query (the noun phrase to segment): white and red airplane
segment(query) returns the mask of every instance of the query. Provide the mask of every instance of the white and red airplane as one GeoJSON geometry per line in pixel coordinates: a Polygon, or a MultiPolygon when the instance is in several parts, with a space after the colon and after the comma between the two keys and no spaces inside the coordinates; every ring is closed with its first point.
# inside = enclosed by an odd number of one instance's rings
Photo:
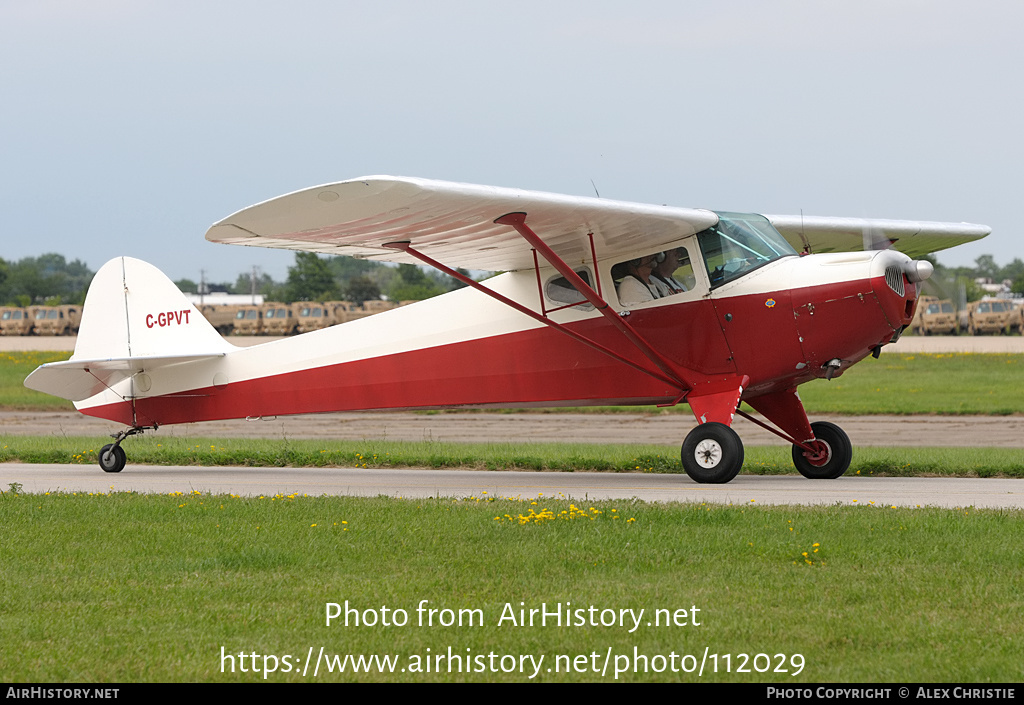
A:
{"type": "Polygon", "coordinates": [[[743,445],[732,425],[736,413],[792,442],[794,465],[807,478],[835,478],[847,471],[852,451],[848,436],[834,423],[810,423],[795,389],[805,381],[833,377],[897,339],[913,318],[920,286],[933,267],[912,257],[980,238],[991,232],[985,225],[725,213],[399,177],[375,176],[305,189],[246,208],[213,225],[205,237],[214,242],[290,249],[436,267],[469,286],[431,299],[296,337],[240,349],[223,339],[163,274],[143,261],[120,256],[100,268],[88,291],[75,352],[69,361],[43,365],[26,378],[25,386],[72,400],[82,413],[127,425],[99,454],[102,470],[118,473],[127,461],[121,442],[128,436],[166,424],[347,410],[689,404],[698,423],[682,442],[682,467],[696,482],[727,483],[742,469],[743,445]],[[505,272],[479,283],[457,273],[456,268],[505,272]],[[771,425],[739,408],[744,401],[771,425]]]}

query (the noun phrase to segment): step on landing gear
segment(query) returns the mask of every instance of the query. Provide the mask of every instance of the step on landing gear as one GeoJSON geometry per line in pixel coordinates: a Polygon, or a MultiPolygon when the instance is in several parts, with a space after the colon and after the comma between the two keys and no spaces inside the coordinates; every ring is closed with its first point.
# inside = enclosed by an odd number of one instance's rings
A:
{"type": "Polygon", "coordinates": [[[124,439],[130,436],[143,433],[147,429],[156,430],[157,426],[145,427],[136,426],[111,435],[115,443],[103,445],[99,454],[99,465],[104,472],[113,473],[118,473],[125,467],[127,460],[125,451],[121,448],[121,444],[124,439]]]}

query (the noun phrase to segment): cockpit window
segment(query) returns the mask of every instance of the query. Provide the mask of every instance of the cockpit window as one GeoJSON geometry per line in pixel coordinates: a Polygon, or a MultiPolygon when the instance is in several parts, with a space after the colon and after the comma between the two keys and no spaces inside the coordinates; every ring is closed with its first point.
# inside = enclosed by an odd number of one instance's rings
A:
{"type": "MultiPolygon", "coordinates": [[[[548,280],[545,286],[545,294],[551,301],[566,304],[580,304],[571,308],[582,310],[591,310],[595,307],[588,302],[584,296],[563,276],[559,275],[548,280]]],[[[589,286],[593,286],[589,269],[582,268],[573,271],[589,286]]]]}
{"type": "Polygon", "coordinates": [[[626,307],[630,307],[655,300],[674,296],[692,290],[695,285],[695,278],[687,247],[678,246],[668,250],[647,254],[640,257],[615,264],[611,270],[620,304],[626,307]]]}
{"type": "Polygon", "coordinates": [[[780,258],[797,254],[790,244],[779,234],[763,215],[717,212],[719,223],[698,234],[698,240],[713,289],[780,258]]]}

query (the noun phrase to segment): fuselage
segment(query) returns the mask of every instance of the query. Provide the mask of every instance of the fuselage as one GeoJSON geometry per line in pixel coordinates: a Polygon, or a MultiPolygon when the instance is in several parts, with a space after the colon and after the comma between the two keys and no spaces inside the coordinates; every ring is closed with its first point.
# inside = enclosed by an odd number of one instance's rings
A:
{"type": "MultiPolygon", "coordinates": [[[[248,348],[237,348],[222,356],[151,371],[143,392],[129,380],[76,405],[83,413],[132,425],[159,425],[210,420],[367,409],[663,404],[680,402],[688,390],[630,366],[600,351],[601,346],[648,369],[653,364],[592,306],[583,305],[548,313],[549,319],[597,343],[598,348],[588,346],[473,289],[465,288],[422,302],[317,331],[248,348]]],[[[618,304],[612,280],[612,262],[596,262],[604,298],[654,350],[693,379],[710,383],[744,374],[750,378],[742,397],[749,399],[826,376],[831,360],[836,375],[892,339],[912,320],[917,290],[903,273],[910,258],[895,251],[780,257],[726,283],[714,285],[706,267],[695,265],[693,286],[683,293],[630,307],[618,304]]],[[[563,305],[546,299],[544,283],[558,274],[551,268],[505,273],[484,282],[487,287],[536,311],[563,305]]],[[[697,250],[691,237],[681,243],[697,250]]]]}

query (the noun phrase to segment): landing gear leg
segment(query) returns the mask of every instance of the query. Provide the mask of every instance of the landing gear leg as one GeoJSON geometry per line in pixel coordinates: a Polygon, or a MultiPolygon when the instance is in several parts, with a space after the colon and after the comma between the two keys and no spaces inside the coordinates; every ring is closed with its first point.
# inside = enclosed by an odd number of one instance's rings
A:
{"type": "Polygon", "coordinates": [[[744,454],[743,445],[737,433],[730,427],[722,423],[710,422],[701,425],[691,431],[686,437],[682,446],[681,455],[682,464],[685,471],[697,483],[719,484],[729,482],[738,474],[743,464],[744,454]]]}
{"type": "Polygon", "coordinates": [[[852,445],[848,436],[840,427],[828,422],[809,422],[795,388],[781,392],[772,393],[751,399],[748,403],[778,427],[780,432],[740,411],[738,413],[793,443],[792,457],[797,470],[805,477],[813,479],[835,479],[844,474],[852,461],[852,445]]]}
{"type": "Polygon", "coordinates": [[[104,445],[101,449],[99,455],[99,465],[104,472],[113,473],[118,473],[125,467],[127,460],[125,451],[121,448],[121,444],[124,439],[130,436],[143,433],[148,428],[156,431],[157,426],[147,427],[143,427],[135,426],[110,436],[114,439],[114,443],[104,445]]]}

